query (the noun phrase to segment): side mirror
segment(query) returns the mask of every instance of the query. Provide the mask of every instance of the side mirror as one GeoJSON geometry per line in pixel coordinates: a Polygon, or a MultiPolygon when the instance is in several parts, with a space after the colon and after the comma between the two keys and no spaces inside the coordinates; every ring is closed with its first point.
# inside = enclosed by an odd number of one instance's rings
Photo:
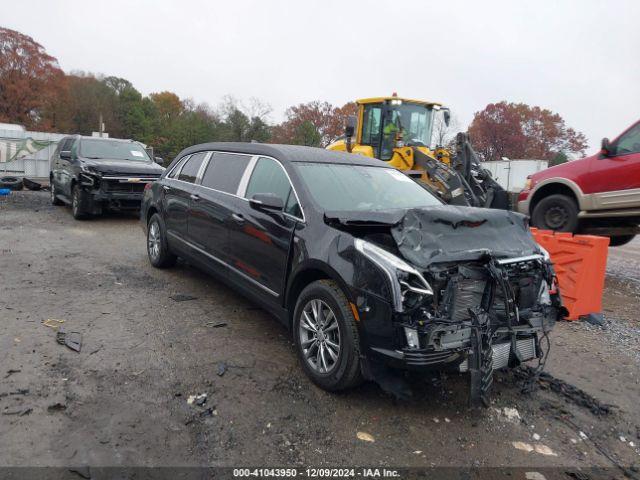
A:
{"type": "Polygon", "coordinates": [[[446,126],[448,127],[450,123],[451,115],[449,110],[448,109],[443,111],[444,121],[446,126]]]}
{"type": "Polygon", "coordinates": [[[346,120],[345,129],[345,136],[348,137],[353,137],[355,134],[355,132],[357,121],[355,116],[348,116],[346,120]]]}
{"type": "Polygon", "coordinates": [[[155,163],[156,163],[161,166],[165,165],[164,164],[164,161],[162,157],[155,156],[154,159],[155,163]]]}
{"type": "Polygon", "coordinates": [[[256,193],[249,201],[250,205],[254,208],[260,210],[267,210],[282,211],[284,208],[284,202],[281,198],[276,195],[272,193],[256,193]]]}
{"type": "Polygon", "coordinates": [[[66,160],[71,160],[71,151],[67,150],[65,151],[61,151],[60,154],[60,158],[66,160]]]}
{"type": "Polygon", "coordinates": [[[348,116],[346,120],[345,128],[346,148],[347,152],[352,153],[352,138],[355,133],[357,121],[355,116],[348,116]]]}
{"type": "Polygon", "coordinates": [[[602,139],[601,146],[601,154],[606,157],[611,156],[612,154],[612,148],[609,139],[605,137],[605,138],[602,139]]]}

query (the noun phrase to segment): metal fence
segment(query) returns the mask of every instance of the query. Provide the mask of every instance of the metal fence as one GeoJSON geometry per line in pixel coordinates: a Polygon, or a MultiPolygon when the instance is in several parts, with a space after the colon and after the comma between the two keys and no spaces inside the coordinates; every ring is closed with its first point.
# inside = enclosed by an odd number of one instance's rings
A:
{"type": "Polygon", "coordinates": [[[33,132],[17,129],[0,129],[0,175],[9,175],[48,178],[50,169],[50,160],[59,142],[66,134],[39,132],[33,132]]]}

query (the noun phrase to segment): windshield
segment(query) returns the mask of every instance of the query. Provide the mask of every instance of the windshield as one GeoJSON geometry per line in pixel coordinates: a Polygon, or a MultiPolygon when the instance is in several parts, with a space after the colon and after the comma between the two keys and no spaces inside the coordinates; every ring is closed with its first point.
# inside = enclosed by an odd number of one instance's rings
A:
{"type": "Polygon", "coordinates": [[[401,133],[404,143],[408,145],[427,146],[431,144],[433,117],[433,109],[429,106],[417,104],[402,103],[398,104],[372,104],[366,105],[363,118],[362,143],[373,146],[377,157],[383,160],[388,160],[392,157],[397,135],[401,133]]]}
{"type": "Polygon", "coordinates": [[[395,169],[352,165],[308,163],[296,164],[296,168],[315,202],[325,211],[360,211],[401,209],[441,205],[440,201],[430,193],[411,179],[395,169]]]}
{"type": "Polygon", "coordinates": [[[114,141],[102,140],[83,139],[80,143],[80,156],[92,159],[110,159],[119,160],[142,161],[150,162],[150,158],[145,150],[140,144],[133,142],[114,141]]]}

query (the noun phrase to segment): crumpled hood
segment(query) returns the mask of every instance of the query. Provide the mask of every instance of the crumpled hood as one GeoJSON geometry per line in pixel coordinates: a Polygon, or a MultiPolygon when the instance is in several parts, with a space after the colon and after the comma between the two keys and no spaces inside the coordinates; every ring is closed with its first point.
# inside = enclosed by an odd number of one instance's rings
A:
{"type": "Polygon", "coordinates": [[[425,209],[416,209],[408,210],[399,223],[390,230],[403,257],[414,265],[424,268],[433,263],[451,261],[471,260],[480,258],[488,253],[499,258],[517,257],[541,253],[526,224],[526,217],[521,214],[503,210],[467,207],[459,207],[446,205],[425,209]]]}
{"type": "Polygon", "coordinates": [[[368,228],[387,226],[401,255],[410,263],[421,268],[427,268],[430,264],[442,262],[475,260],[489,254],[498,258],[510,258],[542,253],[528,229],[525,215],[514,212],[494,209],[444,205],[440,206],[381,212],[341,212],[336,214],[326,213],[325,218],[328,223],[333,223],[365,232],[368,228]]]}
{"type": "Polygon", "coordinates": [[[158,176],[163,173],[164,168],[153,162],[134,161],[109,159],[82,159],[83,165],[94,169],[104,175],[126,175],[149,176],[158,176]]]}

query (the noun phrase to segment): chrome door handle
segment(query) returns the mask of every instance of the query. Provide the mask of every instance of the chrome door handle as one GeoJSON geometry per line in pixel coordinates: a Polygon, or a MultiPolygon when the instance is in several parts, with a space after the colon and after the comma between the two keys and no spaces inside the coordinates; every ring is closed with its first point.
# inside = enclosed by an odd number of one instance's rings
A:
{"type": "Polygon", "coordinates": [[[200,196],[196,194],[191,194],[190,196],[191,200],[195,201],[199,201],[200,200],[200,196]]]}
{"type": "Polygon", "coordinates": [[[168,191],[172,190],[170,189],[172,188],[166,185],[164,185],[162,186],[163,190],[168,191]]]}
{"type": "Polygon", "coordinates": [[[235,221],[238,223],[243,223],[245,222],[245,218],[241,215],[235,213],[231,215],[234,221],[235,221]]]}

